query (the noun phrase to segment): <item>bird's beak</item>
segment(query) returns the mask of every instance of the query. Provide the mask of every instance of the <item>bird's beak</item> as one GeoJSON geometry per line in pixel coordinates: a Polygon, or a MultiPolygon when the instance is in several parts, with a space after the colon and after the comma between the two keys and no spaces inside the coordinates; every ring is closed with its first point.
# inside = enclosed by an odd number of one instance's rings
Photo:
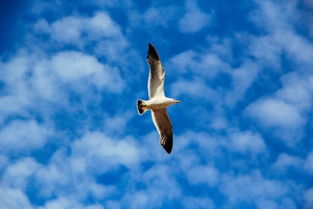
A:
{"type": "Polygon", "coordinates": [[[177,103],[181,103],[181,101],[177,100],[174,101],[177,103]]]}

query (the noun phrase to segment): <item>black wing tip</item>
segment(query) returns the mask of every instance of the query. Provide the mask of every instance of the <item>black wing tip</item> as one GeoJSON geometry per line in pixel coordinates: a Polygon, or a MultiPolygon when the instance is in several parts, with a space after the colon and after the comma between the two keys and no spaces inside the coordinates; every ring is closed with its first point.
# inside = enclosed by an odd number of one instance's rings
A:
{"type": "Polygon", "coordinates": [[[163,147],[168,154],[171,154],[172,148],[173,147],[169,147],[163,146],[163,147]]]}
{"type": "Polygon", "coordinates": [[[161,143],[162,146],[168,154],[172,154],[171,153],[173,146],[173,138],[172,137],[168,139],[167,139],[164,144],[161,143]]]}
{"type": "Polygon", "coordinates": [[[150,49],[150,48],[155,49],[152,43],[150,41],[148,45],[149,45],[149,51],[150,49]]]}
{"type": "Polygon", "coordinates": [[[153,46],[151,42],[149,42],[149,46],[147,58],[150,56],[151,57],[155,59],[160,60],[157,52],[154,46],[153,46]]]}

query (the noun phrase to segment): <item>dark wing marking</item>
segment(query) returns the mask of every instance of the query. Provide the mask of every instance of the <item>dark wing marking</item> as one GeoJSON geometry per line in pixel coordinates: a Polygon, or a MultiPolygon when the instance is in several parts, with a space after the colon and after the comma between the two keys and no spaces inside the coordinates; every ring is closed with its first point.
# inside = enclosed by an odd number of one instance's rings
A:
{"type": "Polygon", "coordinates": [[[147,61],[150,67],[148,86],[149,97],[152,98],[155,96],[164,96],[164,78],[165,76],[163,68],[159,57],[157,52],[151,43],[149,43],[149,49],[147,55],[147,61]]]}
{"type": "Polygon", "coordinates": [[[151,111],[153,122],[160,136],[160,143],[169,155],[171,153],[173,145],[173,130],[171,122],[168,116],[166,108],[161,108],[163,109],[155,109],[151,111]]]}

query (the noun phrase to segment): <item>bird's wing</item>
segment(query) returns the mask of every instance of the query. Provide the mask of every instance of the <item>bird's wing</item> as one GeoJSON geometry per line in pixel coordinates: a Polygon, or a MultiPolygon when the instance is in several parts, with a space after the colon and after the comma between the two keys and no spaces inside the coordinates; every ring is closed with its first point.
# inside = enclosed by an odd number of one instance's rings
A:
{"type": "Polygon", "coordinates": [[[148,84],[149,97],[152,98],[155,96],[164,96],[164,76],[165,78],[164,70],[157,52],[154,47],[150,42],[149,44],[149,48],[147,56],[147,61],[150,67],[149,77],[148,84]]]}
{"type": "Polygon", "coordinates": [[[170,154],[173,146],[173,130],[171,122],[168,116],[166,108],[161,108],[163,109],[154,109],[151,111],[153,122],[160,136],[160,143],[166,151],[166,152],[170,154]]]}

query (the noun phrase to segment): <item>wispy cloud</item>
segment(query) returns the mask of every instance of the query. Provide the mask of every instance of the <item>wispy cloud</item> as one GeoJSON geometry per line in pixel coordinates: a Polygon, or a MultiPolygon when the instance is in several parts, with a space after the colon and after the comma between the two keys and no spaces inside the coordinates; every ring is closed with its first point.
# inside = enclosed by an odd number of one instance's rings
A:
{"type": "Polygon", "coordinates": [[[185,4],[186,8],[186,12],[179,22],[179,30],[184,33],[190,33],[197,32],[204,28],[205,27],[209,26],[212,16],[201,11],[198,6],[195,0],[187,0],[185,4]]]}
{"type": "Polygon", "coordinates": [[[72,16],[65,17],[50,24],[44,19],[38,21],[35,26],[35,31],[40,34],[42,33],[50,35],[52,40],[60,43],[69,44],[74,44],[83,47],[86,43],[88,41],[98,40],[105,37],[121,36],[120,27],[115,23],[114,23],[108,14],[101,12],[97,12],[94,16],[90,17],[72,16]]]}
{"type": "Polygon", "coordinates": [[[284,153],[279,155],[276,161],[273,165],[276,168],[280,170],[286,169],[292,167],[299,167],[303,165],[303,160],[301,158],[293,156],[284,153]]]}
{"type": "Polygon", "coordinates": [[[255,117],[266,126],[267,125],[276,127],[289,128],[302,126],[304,122],[304,120],[296,108],[289,104],[277,99],[262,99],[251,106],[248,111],[251,116],[255,117]]]}
{"type": "Polygon", "coordinates": [[[26,195],[18,189],[16,189],[5,187],[1,187],[0,189],[0,193],[2,197],[0,201],[2,206],[2,207],[16,209],[23,207],[21,208],[29,209],[33,208],[26,195]]]}
{"type": "Polygon", "coordinates": [[[0,130],[0,136],[2,139],[0,143],[1,145],[1,153],[16,152],[25,152],[40,148],[44,145],[52,131],[51,128],[39,124],[33,120],[28,121],[16,120],[14,122],[10,123],[0,130]]]}
{"type": "Polygon", "coordinates": [[[263,177],[259,172],[256,171],[250,175],[246,175],[238,177],[230,177],[226,184],[222,186],[222,190],[229,198],[229,208],[238,206],[242,203],[248,204],[252,202],[256,203],[257,208],[275,207],[273,208],[278,207],[278,203],[275,202],[285,196],[287,192],[287,188],[282,184],[278,181],[268,180],[263,177]]]}

